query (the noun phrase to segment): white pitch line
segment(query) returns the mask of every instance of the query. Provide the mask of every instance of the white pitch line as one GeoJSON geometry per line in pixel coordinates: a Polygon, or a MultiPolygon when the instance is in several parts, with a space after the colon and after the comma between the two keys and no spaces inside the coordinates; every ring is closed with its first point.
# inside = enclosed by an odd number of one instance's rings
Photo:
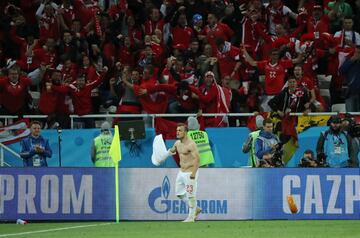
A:
{"type": "MultiPolygon", "coordinates": [[[[49,229],[43,230],[34,231],[24,232],[16,233],[4,234],[0,235],[0,237],[7,237],[14,236],[27,235],[39,233],[43,233],[57,231],[67,230],[71,229],[84,228],[98,226],[100,226],[114,224],[116,223],[100,223],[98,224],[84,225],[68,227],[60,228],[49,229]]],[[[29,226],[29,225],[30,224],[26,225],[29,226]]]]}

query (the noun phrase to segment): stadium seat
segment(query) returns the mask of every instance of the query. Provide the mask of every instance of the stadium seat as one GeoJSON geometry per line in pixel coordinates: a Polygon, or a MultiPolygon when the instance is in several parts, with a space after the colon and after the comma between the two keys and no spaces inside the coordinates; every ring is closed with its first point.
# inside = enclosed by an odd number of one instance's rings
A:
{"type": "Polygon", "coordinates": [[[320,95],[324,97],[330,97],[330,90],[328,89],[320,89],[320,95]]]}
{"type": "Polygon", "coordinates": [[[327,76],[322,74],[317,76],[318,79],[319,89],[329,89],[330,87],[330,85],[332,77],[333,76],[329,75],[327,76]]]}
{"type": "Polygon", "coordinates": [[[331,108],[332,112],[346,112],[346,108],[345,104],[333,104],[331,108]]]}

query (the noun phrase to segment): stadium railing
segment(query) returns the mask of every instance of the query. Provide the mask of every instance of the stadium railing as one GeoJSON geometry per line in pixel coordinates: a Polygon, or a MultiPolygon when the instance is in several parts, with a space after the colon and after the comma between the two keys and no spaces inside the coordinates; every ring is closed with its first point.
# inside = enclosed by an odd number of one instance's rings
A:
{"type": "Polygon", "coordinates": [[[21,159],[20,155],[16,152],[7,146],[2,143],[0,143],[0,167],[2,167],[6,166],[10,167],[10,165],[5,162],[4,151],[6,151],[10,153],[16,157],[20,159],[21,159]]]}
{"type": "MultiPolygon", "coordinates": [[[[71,128],[74,128],[74,119],[81,118],[90,118],[94,119],[109,118],[151,118],[151,127],[154,127],[155,118],[160,117],[166,117],[171,118],[178,117],[182,117],[197,116],[193,113],[183,113],[181,114],[92,114],[80,116],[78,115],[70,115],[71,123],[71,128]]],[[[202,116],[207,117],[221,116],[234,117],[243,117],[254,116],[254,113],[203,113],[202,116]]],[[[312,112],[305,115],[311,116],[326,116],[337,115],[339,112],[312,112]]],[[[0,119],[4,119],[4,125],[8,125],[11,119],[17,119],[19,116],[7,115],[0,115],[0,119]]],[[[47,115],[23,115],[22,118],[37,119],[42,119],[47,118],[47,115]]],[[[291,113],[290,116],[301,116],[306,114],[302,113],[291,113]]],[[[348,112],[352,115],[360,115],[360,112],[348,112]]]]}

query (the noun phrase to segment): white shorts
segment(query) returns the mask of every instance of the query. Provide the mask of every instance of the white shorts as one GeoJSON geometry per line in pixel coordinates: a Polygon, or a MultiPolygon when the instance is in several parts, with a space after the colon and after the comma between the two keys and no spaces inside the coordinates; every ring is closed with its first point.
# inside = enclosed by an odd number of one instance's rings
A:
{"type": "Polygon", "coordinates": [[[198,170],[195,177],[195,179],[190,179],[191,172],[183,172],[180,170],[177,175],[176,182],[175,193],[176,191],[176,196],[182,196],[186,195],[189,199],[191,197],[196,197],[197,188],[198,170]]]}

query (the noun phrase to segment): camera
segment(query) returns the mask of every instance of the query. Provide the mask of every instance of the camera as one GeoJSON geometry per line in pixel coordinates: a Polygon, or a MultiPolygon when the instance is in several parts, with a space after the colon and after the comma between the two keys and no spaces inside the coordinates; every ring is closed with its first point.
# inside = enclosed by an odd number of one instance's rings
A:
{"type": "Polygon", "coordinates": [[[328,157],[324,154],[326,153],[320,152],[322,153],[318,153],[317,156],[317,162],[316,160],[318,167],[329,167],[326,161],[326,157],[328,157]]]}
{"type": "Polygon", "coordinates": [[[314,152],[312,150],[308,149],[304,151],[303,157],[302,157],[298,166],[299,167],[304,167],[302,168],[311,167],[318,167],[318,164],[314,156],[314,152]]]}
{"type": "Polygon", "coordinates": [[[284,167],[284,163],[282,159],[283,152],[281,143],[280,143],[276,145],[276,148],[274,152],[272,153],[267,153],[268,157],[265,159],[263,159],[259,160],[259,167],[265,168],[274,167],[284,167]]]}
{"type": "Polygon", "coordinates": [[[305,168],[310,167],[318,167],[318,162],[316,160],[309,158],[304,157],[300,160],[299,167],[305,168]]]}
{"type": "Polygon", "coordinates": [[[349,135],[353,138],[360,138],[360,124],[355,124],[355,123],[351,125],[349,131],[349,135]]]}
{"type": "Polygon", "coordinates": [[[272,163],[274,167],[284,167],[284,163],[282,159],[283,154],[282,145],[280,142],[278,145],[277,143],[276,149],[272,157],[272,163]]]}

